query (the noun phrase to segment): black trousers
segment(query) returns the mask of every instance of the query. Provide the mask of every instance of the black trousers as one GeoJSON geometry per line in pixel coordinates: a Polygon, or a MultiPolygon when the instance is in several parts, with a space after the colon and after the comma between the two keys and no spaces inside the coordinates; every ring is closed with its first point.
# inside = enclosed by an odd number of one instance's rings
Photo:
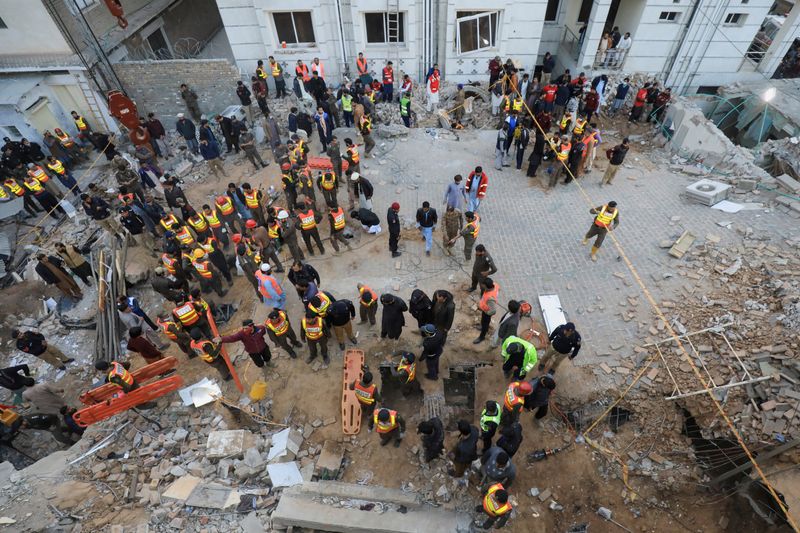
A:
{"type": "Polygon", "coordinates": [[[491,316],[483,312],[481,314],[481,318],[480,327],[481,325],[480,333],[480,337],[484,339],[488,332],[491,321],[491,316]]]}
{"type": "Polygon", "coordinates": [[[395,234],[391,233],[389,235],[389,249],[392,253],[396,252],[398,248],[399,234],[395,234]]]}
{"type": "Polygon", "coordinates": [[[316,243],[319,248],[321,254],[325,254],[325,251],[317,228],[314,228],[310,230],[302,230],[301,233],[303,239],[310,254],[314,256],[314,250],[312,244],[312,238],[316,243]]]}
{"type": "Polygon", "coordinates": [[[265,347],[262,351],[255,353],[248,353],[253,362],[257,367],[261,368],[271,360],[271,353],[269,347],[265,347]]]}
{"type": "Polygon", "coordinates": [[[79,277],[87,286],[91,286],[92,272],[91,267],[87,261],[76,267],[71,269],[73,273],[79,277]]]}
{"type": "Polygon", "coordinates": [[[492,425],[490,431],[481,431],[481,437],[483,444],[483,454],[492,446],[492,441],[496,433],[497,427],[492,425]]]}
{"type": "Polygon", "coordinates": [[[222,274],[229,283],[232,283],[232,278],[229,265],[228,266],[227,260],[224,254],[221,250],[215,250],[208,256],[211,262],[222,274]]]}

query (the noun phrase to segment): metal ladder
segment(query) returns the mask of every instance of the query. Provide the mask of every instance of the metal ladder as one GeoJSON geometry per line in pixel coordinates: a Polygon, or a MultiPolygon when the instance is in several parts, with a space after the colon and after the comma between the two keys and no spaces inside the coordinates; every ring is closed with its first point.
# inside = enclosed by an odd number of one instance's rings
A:
{"type": "Polygon", "coordinates": [[[387,61],[392,61],[395,72],[395,79],[396,81],[402,77],[400,73],[400,62],[399,51],[400,45],[399,41],[400,27],[400,11],[399,0],[387,0],[387,48],[387,61]]]}
{"type": "Polygon", "coordinates": [[[85,76],[78,74],[74,74],[79,87],[88,105],[94,120],[92,121],[96,124],[103,124],[105,130],[110,132],[116,129],[113,125],[108,123],[97,99],[95,91],[92,88],[85,76]]]}

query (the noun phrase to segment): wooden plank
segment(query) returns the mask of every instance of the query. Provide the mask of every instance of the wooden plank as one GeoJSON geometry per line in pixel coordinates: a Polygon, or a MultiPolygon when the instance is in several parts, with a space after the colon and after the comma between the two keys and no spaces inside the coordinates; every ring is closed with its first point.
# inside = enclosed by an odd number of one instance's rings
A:
{"type": "Polygon", "coordinates": [[[348,349],[345,354],[344,358],[343,379],[343,387],[341,407],[342,407],[342,422],[343,434],[350,435],[358,434],[360,430],[361,418],[361,406],[354,391],[350,390],[349,385],[355,381],[361,380],[363,376],[364,354],[363,350],[353,349],[348,349]]]}
{"type": "Polygon", "coordinates": [[[689,250],[696,239],[696,236],[687,230],[686,230],[676,241],[670,249],[668,254],[676,258],[680,258],[689,250]]]}

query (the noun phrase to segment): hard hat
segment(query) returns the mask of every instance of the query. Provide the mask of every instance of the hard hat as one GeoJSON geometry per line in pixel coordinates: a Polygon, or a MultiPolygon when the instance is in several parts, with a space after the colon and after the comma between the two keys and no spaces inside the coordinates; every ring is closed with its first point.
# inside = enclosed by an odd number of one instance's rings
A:
{"type": "Polygon", "coordinates": [[[522,382],[518,387],[518,393],[524,396],[532,393],[533,389],[530,383],[526,381],[527,382],[522,382]]]}
{"type": "Polygon", "coordinates": [[[245,224],[246,226],[246,228],[251,229],[256,228],[257,224],[257,222],[256,221],[252,219],[248,219],[245,224]]]}
{"type": "Polygon", "coordinates": [[[278,220],[286,220],[288,217],[289,219],[289,214],[285,211],[280,211],[277,216],[278,220]]]}
{"type": "Polygon", "coordinates": [[[195,259],[199,259],[205,255],[205,251],[200,248],[196,248],[192,253],[192,254],[195,259]]]}
{"type": "Polygon", "coordinates": [[[269,263],[263,263],[262,265],[261,263],[260,270],[263,272],[269,272],[271,271],[271,267],[269,263]]]}
{"type": "Polygon", "coordinates": [[[242,236],[240,233],[237,233],[232,235],[232,239],[235,244],[237,244],[241,242],[242,236]]]}
{"type": "Polygon", "coordinates": [[[291,169],[291,165],[287,162],[281,165],[281,169],[284,170],[289,170],[291,169]]]}
{"type": "Polygon", "coordinates": [[[426,324],[420,328],[422,334],[428,336],[434,335],[436,332],[436,327],[432,324],[426,324]]]}

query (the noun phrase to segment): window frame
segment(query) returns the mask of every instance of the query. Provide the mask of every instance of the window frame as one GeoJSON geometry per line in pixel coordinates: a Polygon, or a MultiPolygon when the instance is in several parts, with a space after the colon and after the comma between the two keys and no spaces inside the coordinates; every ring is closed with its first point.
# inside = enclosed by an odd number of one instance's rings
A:
{"type": "Polygon", "coordinates": [[[661,23],[679,23],[682,17],[683,13],[682,11],[660,11],[658,22],[661,23]],[[675,16],[673,18],[669,18],[670,14],[675,16]],[[662,15],[668,15],[665,17],[662,15]]]}
{"type": "Polygon", "coordinates": [[[544,18],[544,24],[557,24],[559,16],[560,10],[562,6],[561,0],[552,0],[548,0],[545,7],[544,18]],[[555,1],[556,3],[555,11],[555,15],[553,19],[548,19],[547,14],[549,7],[551,1],[555,1]]]}
{"type": "Polygon", "coordinates": [[[8,29],[8,27],[7,25],[1,17],[0,19],[0,29],[8,29]]]}
{"type": "Polygon", "coordinates": [[[743,26],[747,19],[747,13],[737,12],[731,12],[726,14],[725,18],[722,25],[732,27],[738,27],[743,26]],[[733,18],[736,20],[729,20],[733,18]]]}
{"type": "Polygon", "coordinates": [[[385,11],[363,11],[364,19],[364,33],[365,45],[370,46],[406,45],[406,30],[405,26],[406,20],[406,11],[401,11],[397,12],[398,16],[398,41],[389,41],[389,29],[388,18],[392,13],[385,11]],[[384,41],[370,41],[367,29],[367,15],[382,15],[383,25],[384,41]]]}
{"type": "MultiPolygon", "coordinates": [[[[498,31],[501,26],[500,20],[501,10],[490,10],[463,17],[456,16],[455,21],[455,36],[454,41],[456,54],[460,56],[473,54],[497,48],[498,31]],[[462,51],[461,46],[461,24],[467,22],[476,21],[476,42],[480,43],[480,24],[479,20],[484,17],[489,17],[490,45],[485,47],[479,47],[473,50],[466,51],[462,51]],[[492,15],[495,15],[495,26],[493,29],[491,23],[492,15]]],[[[468,10],[463,10],[460,12],[468,12],[468,10]]],[[[455,11],[457,16],[459,11],[455,11]]]]}
{"type": "Polygon", "coordinates": [[[317,47],[316,32],[314,25],[313,10],[290,10],[288,11],[271,11],[270,13],[273,24],[275,28],[275,33],[278,46],[281,46],[282,40],[278,32],[279,23],[273,17],[277,14],[290,16],[292,24],[292,29],[295,39],[298,42],[292,43],[286,42],[286,48],[312,48],[317,47]],[[313,34],[313,41],[300,41],[297,32],[297,25],[295,21],[295,14],[298,13],[308,14],[311,24],[311,30],[313,34]]]}

